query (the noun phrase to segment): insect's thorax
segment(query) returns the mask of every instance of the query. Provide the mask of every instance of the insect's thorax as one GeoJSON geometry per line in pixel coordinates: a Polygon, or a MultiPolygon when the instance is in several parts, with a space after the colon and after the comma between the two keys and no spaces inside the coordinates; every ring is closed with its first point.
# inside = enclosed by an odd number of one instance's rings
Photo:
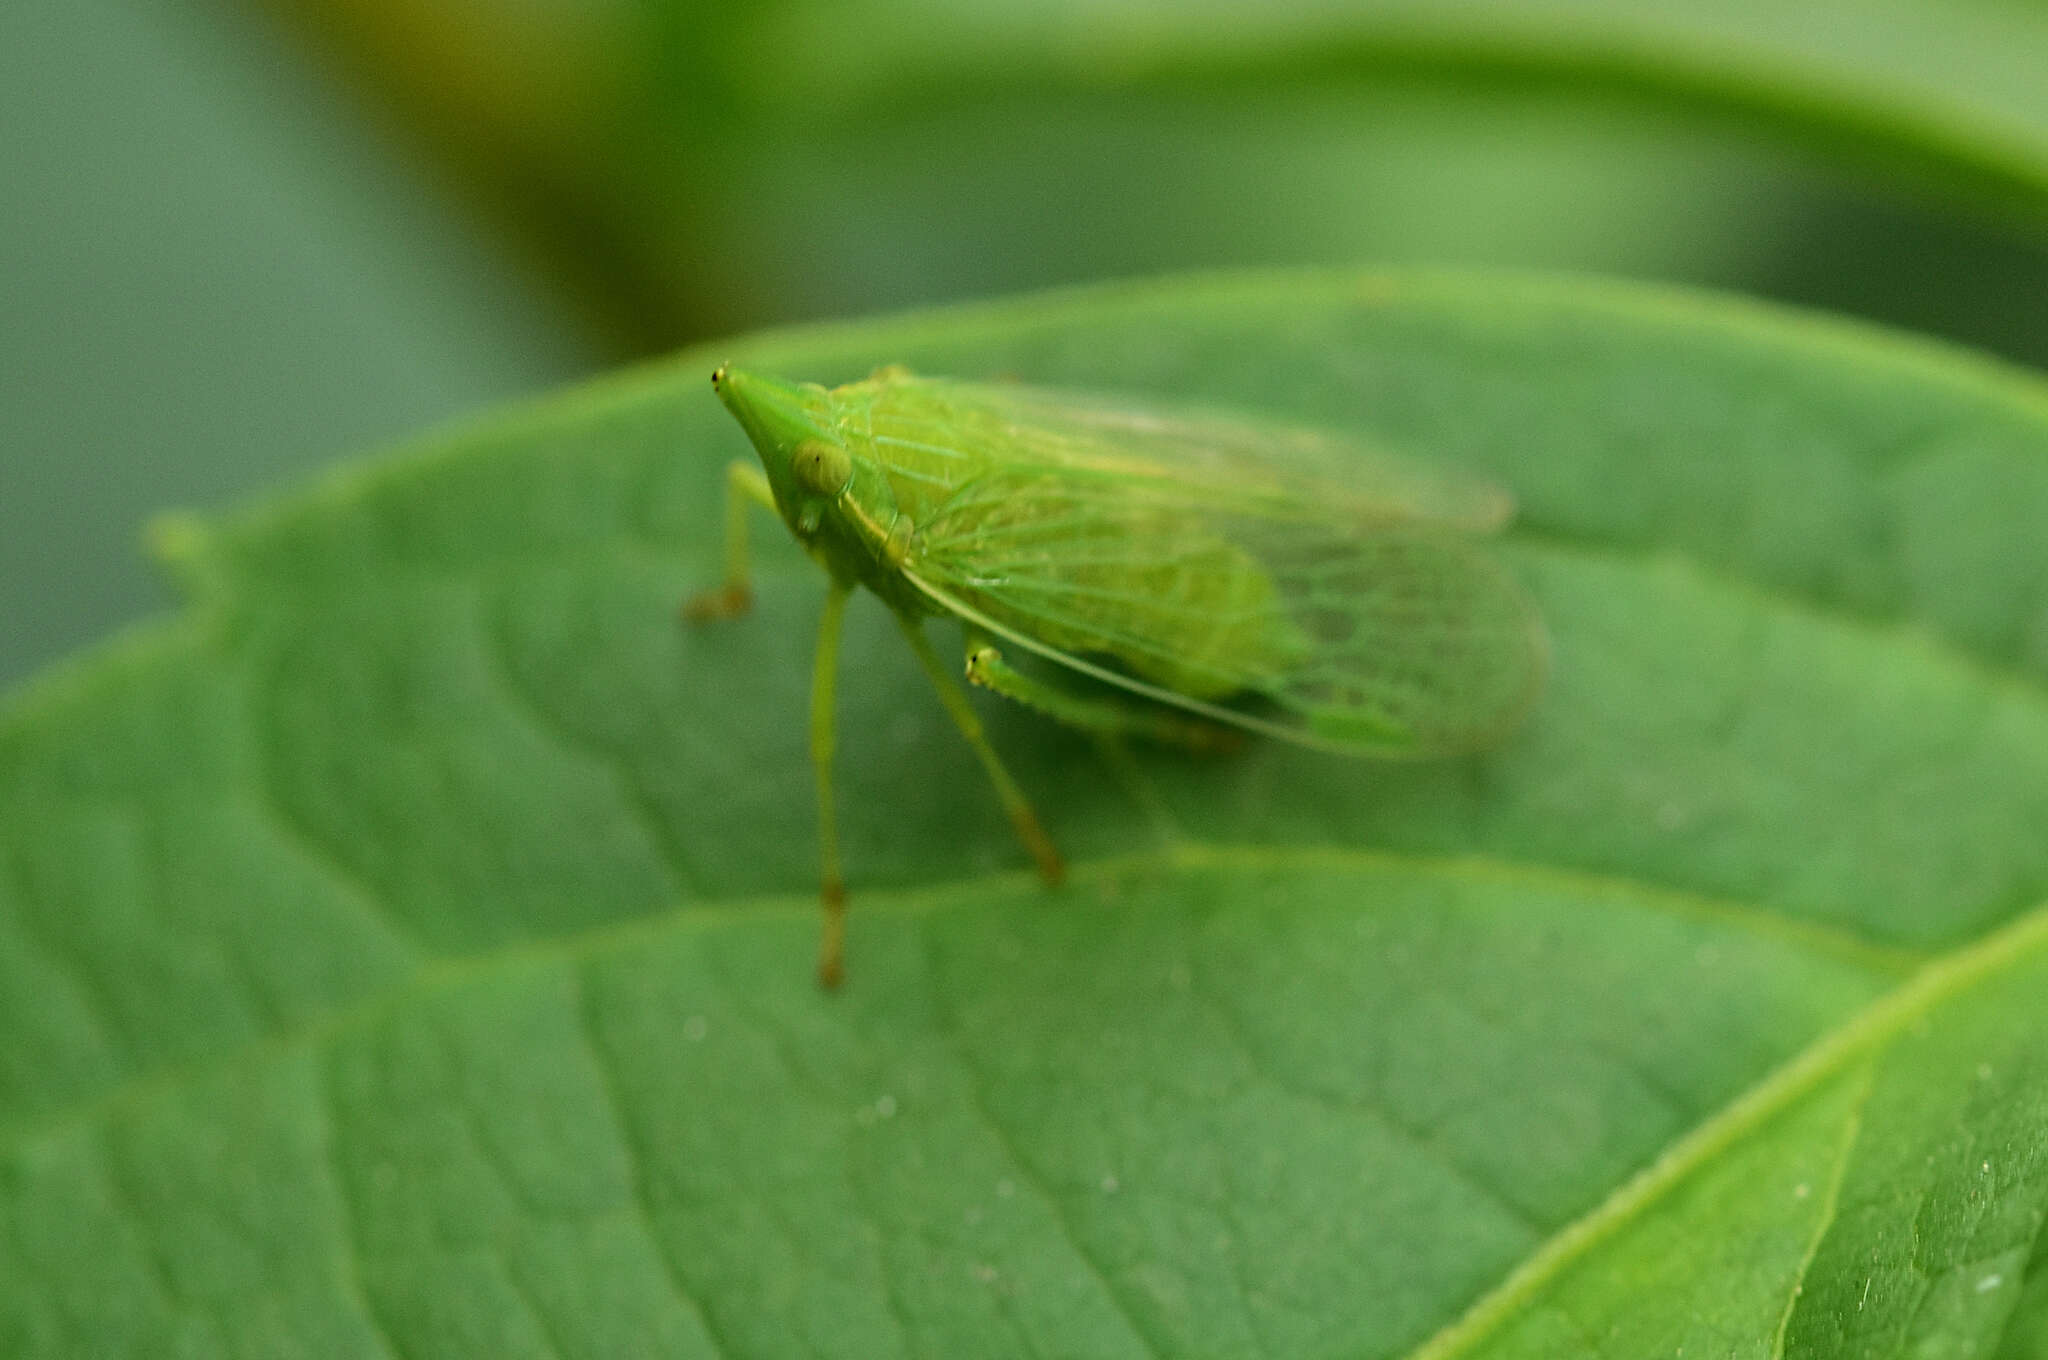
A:
{"type": "Polygon", "coordinates": [[[928,390],[932,386],[885,376],[833,391],[834,430],[857,464],[878,473],[878,487],[898,512],[921,525],[988,466],[989,432],[973,428],[962,413],[928,390]]]}
{"type": "Polygon", "coordinates": [[[915,411],[898,410],[886,383],[861,383],[834,391],[830,429],[852,464],[851,480],[821,516],[814,532],[805,537],[810,550],[834,575],[867,587],[897,609],[915,613],[931,612],[931,601],[906,578],[904,570],[915,562],[918,530],[981,465],[982,460],[965,454],[938,424],[915,411]]]}
{"type": "Polygon", "coordinates": [[[844,446],[851,466],[847,483],[828,499],[809,495],[797,488],[786,502],[778,495],[784,519],[806,550],[837,579],[866,587],[896,608],[921,612],[925,607],[921,596],[902,577],[901,567],[907,558],[914,524],[898,507],[886,477],[855,441],[844,446]]]}
{"type": "Polygon", "coordinates": [[[903,568],[910,555],[915,530],[910,520],[891,505],[886,497],[863,493],[858,474],[855,482],[825,514],[809,547],[836,577],[863,585],[897,609],[922,614],[930,609],[922,594],[904,578],[903,568]]]}

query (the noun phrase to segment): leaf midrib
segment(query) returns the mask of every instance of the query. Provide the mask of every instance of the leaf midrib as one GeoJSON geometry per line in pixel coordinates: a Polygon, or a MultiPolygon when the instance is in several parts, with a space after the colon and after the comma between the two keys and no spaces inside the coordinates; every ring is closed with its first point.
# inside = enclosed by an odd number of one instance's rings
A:
{"type": "Polygon", "coordinates": [[[2048,946],[2048,904],[2042,904],[1968,946],[1934,958],[1901,985],[1880,996],[1828,1032],[1673,1145],[1590,1212],[1558,1232],[1462,1316],[1415,1351],[1408,1360],[1442,1360],[1466,1352],[1515,1315],[1515,1307],[1534,1296],[1574,1262],[1632,1222],[1635,1217],[1744,1134],[1759,1127],[1860,1058],[1873,1055],[1939,1003],[1993,976],[1998,970],[2048,946]]]}

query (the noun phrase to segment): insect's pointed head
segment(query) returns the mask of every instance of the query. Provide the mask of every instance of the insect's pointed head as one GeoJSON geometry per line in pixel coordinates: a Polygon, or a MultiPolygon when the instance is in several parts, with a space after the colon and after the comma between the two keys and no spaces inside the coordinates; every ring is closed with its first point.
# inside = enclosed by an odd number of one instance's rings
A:
{"type": "Polygon", "coordinates": [[[786,463],[792,451],[806,439],[830,439],[830,398],[825,389],[813,384],[794,383],[760,375],[724,365],[712,373],[713,390],[743,428],[773,472],[775,459],[786,463]]]}
{"type": "Polygon", "coordinates": [[[853,475],[850,459],[833,432],[833,397],[819,385],[788,382],[726,366],[711,375],[714,391],[743,427],[762,461],[778,506],[794,529],[807,540],[816,532],[826,508],[844,490],[853,475]]]}

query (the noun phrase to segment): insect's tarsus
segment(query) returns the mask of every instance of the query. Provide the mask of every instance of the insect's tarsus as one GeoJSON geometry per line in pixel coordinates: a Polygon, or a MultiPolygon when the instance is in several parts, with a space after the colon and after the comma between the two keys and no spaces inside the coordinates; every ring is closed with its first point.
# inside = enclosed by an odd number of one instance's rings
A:
{"type": "Polygon", "coordinates": [[[844,955],[846,924],[846,894],[843,881],[828,877],[821,886],[823,918],[817,974],[820,986],[828,990],[836,989],[844,980],[844,955]]]}
{"type": "MultiPolygon", "coordinates": [[[[775,505],[772,490],[759,468],[752,463],[736,460],[727,466],[725,517],[725,576],[721,585],[691,597],[683,606],[684,619],[693,623],[736,617],[747,612],[752,602],[748,524],[749,507],[758,505],[774,511],[775,505]]],[[[715,387],[724,373],[723,368],[713,375],[715,387]]]]}

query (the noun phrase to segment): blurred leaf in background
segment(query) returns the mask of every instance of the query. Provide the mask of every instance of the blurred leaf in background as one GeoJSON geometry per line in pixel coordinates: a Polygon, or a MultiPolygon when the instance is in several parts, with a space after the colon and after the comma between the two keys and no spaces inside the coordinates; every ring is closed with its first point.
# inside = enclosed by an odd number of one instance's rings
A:
{"type": "Polygon", "coordinates": [[[620,358],[769,322],[1180,268],[1380,260],[1561,266],[1717,285],[1848,310],[2048,361],[2048,320],[2012,300],[2048,293],[2048,100],[2038,76],[2048,17],[2028,5],[1835,3],[1788,10],[1717,0],[1674,6],[1574,3],[1195,5],[1027,2],[693,4],[690,0],[269,0],[270,20],[228,0],[14,5],[0,20],[0,109],[11,129],[0,163],[17,205],[0,258],[9,307],[0,334],[18,379],[0,400],[1,677],[19,672],[157,600],[131,546],[139,515],[164,502],[216,502],[323,456],[620,358]]]}
{"type": "Polygon", "coordinates": [[[167,504],[216,502],[474,407],[591,371],[602,354],[508,250],[467,224],[436,177],[327,86],[319,69],[260,18],[205,6],[33,1],[0,6],[0,166],[7,209],[0,244],[0,683],[166,600],[138,549],[142,519],[167,504]]]}
{"type": "Polygon", "coordinates": [[[1764,6],[1725,0],[1661,6],[1590,2],[1194,4],[1005,0],[533,3],[270,0],[353,56],[353,68],[528,239],[658,345],[780,319],[899,306],[1084,279],[1201,266],[1395,259],[1557,265],[1712,283],[1866,313],[2048,359],[2048,324],[2009,306],[2010,289],[2048,283],[2048,97],[2040,77],[2048,14],[2004,3],[1764,6]]]}

